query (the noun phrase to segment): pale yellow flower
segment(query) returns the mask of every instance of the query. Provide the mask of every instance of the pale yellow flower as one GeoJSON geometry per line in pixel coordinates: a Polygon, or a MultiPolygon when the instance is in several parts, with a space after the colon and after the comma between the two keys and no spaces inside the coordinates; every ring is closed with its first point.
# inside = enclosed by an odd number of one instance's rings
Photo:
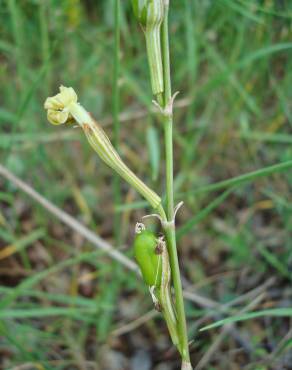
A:
{"type": "Polygon", "coordinates": [[[77,95],[72,87],[67,88],[67,87],[60,85],[60,93],[52,97],[48,97],[44,103],[44,107],[47,111],[47,117],[50,123],[57,125],[64,124],[64,123],[72,121],[73,117],[70,113],[70,104],[76,104],[78,99],[77,95]]]}
{"type": "Polygon", "coordinates": [[[160,197],[138,178],[124,163],[110,141],[103,129],[83,107],[82,105],[78,103],[78,98],[73,88],[69,88],[62,86],[60,88],[60,93],[52,97],[47,98],[44,104],[44,107],[47,111],[47,115],[48,119],[52,124],[57,125],[72,121],[76,122],[83,130],[90,144],[102,160],[110,167],[114,170],[140,193],[141,195],[145,197],[154,208],[161,207],[161,201],[160,197]]]}

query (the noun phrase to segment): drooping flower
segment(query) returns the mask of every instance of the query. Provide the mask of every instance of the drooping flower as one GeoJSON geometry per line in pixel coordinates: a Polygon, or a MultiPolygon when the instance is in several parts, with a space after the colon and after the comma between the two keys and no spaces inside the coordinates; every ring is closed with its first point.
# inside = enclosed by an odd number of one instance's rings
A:
{"type": "Polygon", "coordinates": [[[57,125],[63,124],[67,122],[72,122],[73,117],[70,113],[70,106],[72,103],[75,104],[77,103],[77,95],[72,87],[67,88],[67,87],[60,85],[60,93],[52,97],[48,97],[44,103],[44,107],[47,111],[47,117],[50,123],[57,125]]]}
{"type": "Polygon", "coordinates": [[[73,88],[69,87],[60,86],[60,93],[52,97],[47,98],[44,104],[44,107],[47,111],[47,115],[49,122],[55,125],[58,125],[66,123],[75,122],[83,129],[89,143],[102,160],[132,186],[151,204],[153,208],[157,208],[161,206],[161,198],[134,174],[125,164],[111,143],[103,129],[85,109],[78,101],[78,97],[73,88]]]}

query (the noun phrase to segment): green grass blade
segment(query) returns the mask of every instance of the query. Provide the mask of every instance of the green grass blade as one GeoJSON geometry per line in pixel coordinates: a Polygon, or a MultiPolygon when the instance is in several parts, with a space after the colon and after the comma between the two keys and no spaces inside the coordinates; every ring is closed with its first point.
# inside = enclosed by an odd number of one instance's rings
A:
{"type": "Polygon", "coordinates": [[[270,265],[274,268],[283,276],[288,279],[292,280],[292,275],[289,271],[285,264],[283,263],[278,259],[276,254],[271,252],[266,248],[262,245],[258,245],[257,248],[257,249],[261,255],[268,263],[270,265]]]}
{"type": "Polygon", "coordinates": [[[0,319],[18,319],[39,318],[57,316],[61,316],[75,318],[79,320],[83,320],[87,321],[86,315],[94,314],[96,312],[96,308],[87,308],[57,307],[49,307],[45,308],[32,308],[18,309],[0,310],[0,319]]]}
{"type": "Polygon", "coordinates": [[[217,321],[215,323],[205,326],[204,327],[200,329],[200,331],[204,331],[225,325],[233,323],[252,319],[262,317],[291,317],[292,315],[292,308],[276,308],[274,309],[270,309],[252,312],[241,315],[231,317],[217,321]]]}
{"type": "Polygon", "coordinates": [[[226,188],[227,187],[243,184],[244,183],[253,181],[259,178],[268,176],[272,175],[276,173],[282,172],[292,167],[292,159],[284,162],[262,168],[258,170],[254,171],[241,175],[209,185],[203,186],[189,192],[182,193],[178,194],[177,198],[182,197],[186,197],[189,195],[193,195],[210,192],[226,188]]]}

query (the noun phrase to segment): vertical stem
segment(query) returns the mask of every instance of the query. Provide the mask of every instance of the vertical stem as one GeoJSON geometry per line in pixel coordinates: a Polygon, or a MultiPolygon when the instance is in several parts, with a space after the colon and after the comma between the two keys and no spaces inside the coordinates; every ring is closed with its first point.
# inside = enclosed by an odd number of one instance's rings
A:
{"type": "Polygon", "coordinates": [[[46,2],[40,2],[39,7],[39,12],[40,32],[40,36],[42,51],[42,61],[43,65],[47,65],[46,72],[45,70],[46,88],[46,95],[50,90],[51,79],[50,56],[50,47],[49,34],[48,23],[50,18],[49,17],[48,10],[49,12],[48,3],[46,2]]]}
{"type": "MultiPolygon", "coordinates": [[[[174,202],[173,204],[173,121],[172,116],[165,116],[164,123],[165,140],[166,160],[166,182],[167,204],[167,216],[170,221],[173,217],[174,202]]],[[[168,12],[169,6],[165,6],[165,15],[164,20],[162,26],[162,46],[164,81],[164,105],[167,106],[171,99],[171,93],[172,95],[171,86],[170,64],[169,47],[168,24],[168,12]]]]}
{"type": "MultiPolygon", "coordinates": [[[[182,355],[184,366],[187,364],[191,369],[188,344],[188,340],[184,304],[182,290],[176,243],[175,226],[169,222],[165,228],[169,251],[172,276],[175,293],[175,300],[178,319],[178,330],[180,338],[180,350],[182,355]]],[[[172,111],[170,115],[165,115],[164,122],[165,145],[166,165],[166,188],[167,210],[167,217],[168,221],[172,221],[174,216],[174,201],[173,178],[173,126],[172,111]]],[[[170,66],[169,47],[168,24],[168,15],[169,7],[168,0],[165,0],[165,14],[162,29],[162,47],[163,59],[164,81],[164,103],[165,107],[169,104],[171,104],[171,85],[170,66]]]]}
{"type": "Polygon", "coordinates": [[[167,216],[168,220],[172,220],[174,215],[174,211],[173,188],[173,121],[172,117],[167,117],[164,121],[165,148],[166,162],[166,190],[167,212],[167,216]]]}
{"type": "Polygon", "coordinates": [[[24,26],[23,24],[24,20],[22,19],[21,14],[19,7],[20,3],[15,0],[7,0],[7,6],[10,14],[12,33],[14,40],[16,48],[15,60],[18,80],[20,91],[23,87],[25,83],[25,77],[26,57],[26,53],[24,53],[24,38],[22,30],[24,26]]]}
{"type": "MultiPolygon", "coordinates": [[[[119,77],[119,64],[120,42],[120,0],[115,0],[115,23],[114,46],[114,57],[113,80],[113,124],[114,128],[113,143],[117,151],[119,151],[119,142],[120,130],[119,117],[120,101],[118,81],[119,77]]],[[[118,174],[115,174],[113,183],[114,201],[114,205],[117,206],[121,201],[121,189],[120,178],[118,174]]],[[[114,227],[115,237],[117,245],[119,245],[121,236],[120,213],[114,212],[114,227]]]]}

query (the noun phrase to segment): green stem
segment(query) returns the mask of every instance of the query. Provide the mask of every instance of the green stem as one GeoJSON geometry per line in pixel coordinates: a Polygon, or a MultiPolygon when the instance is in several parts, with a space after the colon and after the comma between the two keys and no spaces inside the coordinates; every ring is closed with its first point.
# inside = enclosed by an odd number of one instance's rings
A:
{"type": "Polygon", "coordinates": [[[40,32],[42,51],[42,63],[47,66],[45,70],[46,89],[46,93],[50,91],[51,81],[51,75],[50,71],[52,70],[50,63],[50,44],[48,24],[49,21],[48,12],[49,7],[47,2],[40,2],[39,7],[39,16],[40,28],[40,32]]]}
{"type": "Polygon", "coordinates": [[[172,117],[166,117],[164,120],[164,131],[165,139],[166,173],[166,188],[167,216],[168,220],[172,220],[174,215],[174,204],[173,193],[174,195],[173,186],[173,121],[172,117]]]}
{"type": "MultiPolygon", "coordinates": [[[[175,228],[172,222],[174,215],[174,201],[173,178],[173,123],[172,114],[167,114],[164,118],[165,149],[166,163],[166,189],[167,211],[167,220],[171,223],[166,223],[164,227],[169,251],[171,271],[175,294],[175,301],[178,320],[178,331],[180,339],[180,350],[184,362],[190,363],[190,358],[189,354],[187,330],[184,305],[181,280],[178,259],[176,243],[175,228]]],[[[168,24],[168,13],[169,7],[166,1],[164,19],[162,27],[162,47],[163,59],[164,81],[164,109],[171,101],[171,83],[170,68],[169,47],[168,24]]]]}
{"type": "Polygon", "coordinates": [[[160,302],[162,303],[162,312],[168,328],[173,344],[178,347],[178,348],[180,352],[180,341],[178,337],[177,330],[177,320],[175,312],[173,308],[172,295],[171,297],[170,287],[168,286],[164,292],[159,291],[158,293],[160,298],[160,302]]]}
{"type": "MultiPolygon", "coordinates": [[[[115,0],[115,22],[114,45],[114,57],[113,80],[113,126],[114,130],[113,135],[113,143],[115,148],[119,153],[119,146],[120,128],[119,119],[120,101],[118,81],[119,75],[119,63],[120,41],[120,0],[115,0]]],[[[115,174],[113,184],[114,199],[114,203],[115,207],[121,203],[121,189],[120,176],[117,174],[115,174]]],[[[114,229],[115,239],[118,246],[121,238],[121,229],[120,224],[121,218],[120,213],[115,211],[114,218],[114,229]]]]}

